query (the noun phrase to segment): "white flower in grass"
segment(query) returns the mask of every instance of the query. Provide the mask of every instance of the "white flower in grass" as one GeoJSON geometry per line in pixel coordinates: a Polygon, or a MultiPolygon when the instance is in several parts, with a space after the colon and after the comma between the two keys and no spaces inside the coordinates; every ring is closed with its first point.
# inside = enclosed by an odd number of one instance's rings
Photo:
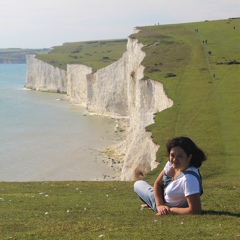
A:
{"type": "Polygon", "coordinates": [[[105,236],[103,235],[99,235],[99,238],[103,238],[105,236]]]}
{"type": "Polygon", "coordinates": [[[49,215],[49,212],[45,212],[45,215],[49,215]]]}
{"type": "Polygon", "coordinates": [[[68,213],[71,211],[68,209],[67,212],[68,213]]]}
{"type": "Polygon", "coordinates": [[[48,193],[44,192],[41,192],[38,194],[42,195],[46,195],[48,193]]]}

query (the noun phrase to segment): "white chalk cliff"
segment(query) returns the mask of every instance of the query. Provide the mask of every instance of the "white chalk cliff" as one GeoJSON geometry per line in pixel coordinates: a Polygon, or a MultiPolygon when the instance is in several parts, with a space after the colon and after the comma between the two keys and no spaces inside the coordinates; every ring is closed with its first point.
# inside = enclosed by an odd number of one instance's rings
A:
{"type": "Polygon", "coordinates": [[[127,50],[123,55],[121,59],[110,65],[93,73],[91,68],[83,65],[68,65],[66,72],[34,58],[34,56],[27,56],[27,63],[28,66],[26,87],[38,90],[45,90],[62,92],[66,92],[71,102],[77,103],[87,108],[89,112],[120,118],[128,119],[128,125],[126,129],[126,139],[114,149],[122,160],[121,179],[126,181],[138,179],[157,166],[156,155],[159,146],[155,145],[152,141],[150,134],[146,132],[145,127],[153,123],[153,118],[154,114],[172,106],[173,102],[166,96],[162,83],[148,79],[144,81],[143,76],[144,67],[141,63],[146,54],[141,50],[143,46],[137,40],[128,38],[127,50]]]}
{"type": "Polygon", "coordinates": [[[27,77],[26,84],[25,86],[30,89],[44,91],[52,91],[61,93],[65,93],[67,90],[67,75],[66,71],[63,70],[46,63],[40,60],[36,59],[34,55],[27,55],[26,57],[27,69],[27,77]]]}

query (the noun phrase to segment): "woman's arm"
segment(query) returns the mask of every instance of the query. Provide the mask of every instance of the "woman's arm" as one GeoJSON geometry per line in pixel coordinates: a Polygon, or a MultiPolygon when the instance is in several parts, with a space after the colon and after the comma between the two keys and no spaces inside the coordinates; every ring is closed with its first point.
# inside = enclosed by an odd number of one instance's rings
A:
{"type": "Polygon", "coordinates": [[[169,207],[165,205],[164,201],[163,192],[164,185],[162,179],[163,181],[164,169],[159,175],[154,184],[154,193],[156,204],[157,209],[158,211],[157,215],[164,215],[168,214],[169,210],[169,207]]]}
{"type": "Polygon", "coordinates": [[[170,208],[170,213],[175,214],[201,214],[201,205],[200,194],[198,193],[196,194],[195,194],[187,196],[188,206],[187,208],[182,208],[174,207],[170,208]]]}

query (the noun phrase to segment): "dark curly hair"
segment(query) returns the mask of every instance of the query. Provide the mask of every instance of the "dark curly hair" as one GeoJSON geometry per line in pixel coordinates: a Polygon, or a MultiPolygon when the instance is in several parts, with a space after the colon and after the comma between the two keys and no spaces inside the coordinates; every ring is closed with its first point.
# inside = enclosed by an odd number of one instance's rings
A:
{"type": "Polygon", "coordinates": [[[172,148],[175,147],[180,147],[186,152],[187,156],[193,155],[192,156],[190,163],[190,166],[193,166],[197,168],[201,167],[203,160],[204,162],[207,158],[205,154],[190,138],[186,137],[178,137],[168,140],[167,145],[166,143],[168,157],[172,148]]]}

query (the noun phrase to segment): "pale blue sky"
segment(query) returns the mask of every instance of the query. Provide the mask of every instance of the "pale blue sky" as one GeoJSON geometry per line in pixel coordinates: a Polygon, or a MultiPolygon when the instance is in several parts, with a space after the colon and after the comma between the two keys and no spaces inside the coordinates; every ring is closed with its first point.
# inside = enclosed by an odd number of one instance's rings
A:
{"type": "Polygon", "coordinates": [[[0,48],[8,48],[12,47],[27,48],[47,48],[69,42],[92,40],[126,38],[132,33],[135,26],[146,26],[146,25],[179,23],[190,22],[195,22],[207,20],[212,20],[225,19],[233,17],[240,17],[240,0],[0,0],[0,31],[1,35],[0,42],[0,48]]]}

